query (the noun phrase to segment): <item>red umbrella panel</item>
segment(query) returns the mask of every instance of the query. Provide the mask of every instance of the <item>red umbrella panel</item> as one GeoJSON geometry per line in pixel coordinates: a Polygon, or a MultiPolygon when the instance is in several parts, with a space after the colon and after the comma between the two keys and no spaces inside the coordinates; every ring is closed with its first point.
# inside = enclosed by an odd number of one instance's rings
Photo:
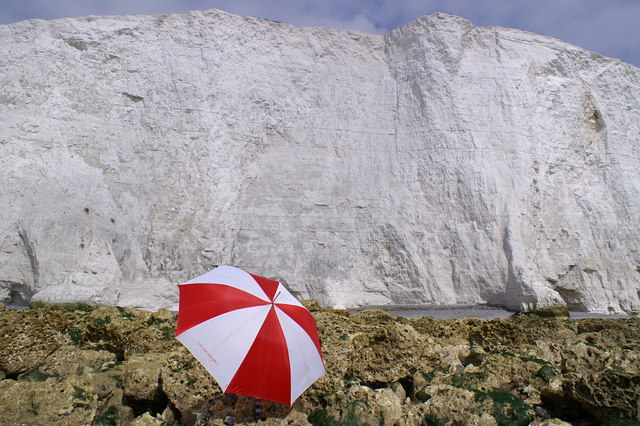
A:
{"type": "Polygon", "coordinates": [[[279,282],[251,274],[232,266],[222,266],[179,286],[180,296],[176,338],[183,343],[211,374],[226,393],[236,393],[279,402],[290,405],[316,380],[325,372],[316,323],[309,311],[279,282]]]}

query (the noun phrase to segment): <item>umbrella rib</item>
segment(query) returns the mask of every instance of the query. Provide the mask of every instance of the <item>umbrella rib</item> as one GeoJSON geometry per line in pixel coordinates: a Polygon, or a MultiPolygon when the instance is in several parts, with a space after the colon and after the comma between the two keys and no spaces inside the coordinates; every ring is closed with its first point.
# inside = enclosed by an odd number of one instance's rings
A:
{"type": "MultiPolygon", "coordinates": [[[[264,315],[261,311],[253,309],[251,310],[255,312],[254,313],[251,317],[248,318],[244,321],[243,326],[250,324],[255,321],[258,316],[264,315]]],[[[226,344],[229,339],[234,335],[230,333],[227,337],[220,341],[218,346],[222,347],[226,344]]],[[[237,312],[242,310],[237,310],[233,312],[237,312]]],[[[252,308],[256,308],[254,307],[249,307],[252,308]]],[[[238,330],[235,331],[238,332],[238,330]]]]}

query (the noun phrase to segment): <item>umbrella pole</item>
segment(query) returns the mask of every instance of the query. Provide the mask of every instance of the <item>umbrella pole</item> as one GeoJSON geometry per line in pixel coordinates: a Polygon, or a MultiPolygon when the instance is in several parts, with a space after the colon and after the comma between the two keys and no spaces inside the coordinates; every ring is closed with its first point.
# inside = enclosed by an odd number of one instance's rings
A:
{"type": "Polygon", "coordinates": [[[254,419],[257,421],[262,419],[263,407],[263,402],[260,398],[256,398],[254,402],[254,419]]]}

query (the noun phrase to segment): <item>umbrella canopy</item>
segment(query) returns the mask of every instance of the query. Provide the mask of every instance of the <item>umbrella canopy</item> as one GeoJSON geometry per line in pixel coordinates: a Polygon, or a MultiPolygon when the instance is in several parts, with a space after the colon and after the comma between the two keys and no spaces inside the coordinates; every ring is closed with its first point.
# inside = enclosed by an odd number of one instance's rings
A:
{"type": "Polygon", "coordinates": [[[180,296],[176,336],[203,365],[211,374],[226,393],[237,393],[279,402],[290,405],[318,378],[325,373],[316,323],[309,311],[298,302],[280,282],[257,276],[231,266],[221,266],[179,286],[180,296]]]}

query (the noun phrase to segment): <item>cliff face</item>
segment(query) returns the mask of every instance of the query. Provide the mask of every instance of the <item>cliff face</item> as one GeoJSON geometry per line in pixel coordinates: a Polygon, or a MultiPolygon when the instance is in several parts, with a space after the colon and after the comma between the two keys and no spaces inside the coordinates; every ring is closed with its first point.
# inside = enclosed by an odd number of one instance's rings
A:
{"type": "Polygon", "coordinates": [[[88,300],[99,303],[152,308],[176,306],[177,285],[219,264],[230,264],[283,281],[296,294],[334,305],[398,303],[495,303],[517,308],[566,303],[570,308],[602,312],[640,311],[640,69],[546,37],[510,29],[475,26],[452,15],[429,15],[382,36],[322,28],[303,28],[251,18],[246,19],[213,10],[176,15],[108,17],[24,22],[0,26],[0,159],[0,295],[5,302],[35,299],[54,301],[88,300]]]}

